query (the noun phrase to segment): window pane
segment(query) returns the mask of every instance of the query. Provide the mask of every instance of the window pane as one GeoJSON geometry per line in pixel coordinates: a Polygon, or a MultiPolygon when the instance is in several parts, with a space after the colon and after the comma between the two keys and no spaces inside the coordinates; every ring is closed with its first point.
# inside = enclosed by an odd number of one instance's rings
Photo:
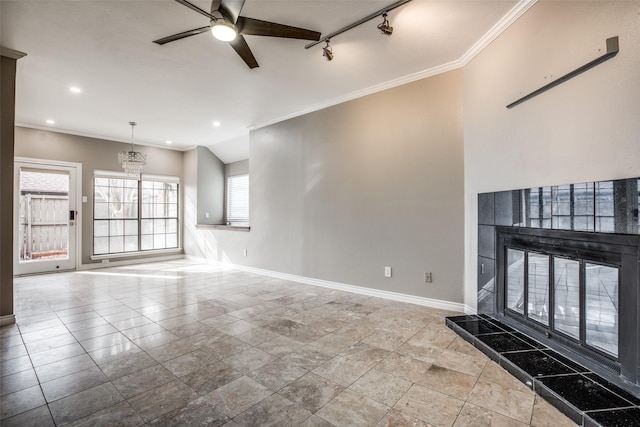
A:
{"type": "Polygon", "coordinates": [[[110,253],[114,253],[123,252],[124,250],[124,240],[123,236],[113,236],[109,238],[109,251],[110,253]]]}
{"type": "Polygon", "coordinates": [[[153,246],[154,244],[154,249],[164,249],[166,246],[165,234],[154,234],[154,241],[153,246]]]}
{"type": "Polygon", "coordinates": [[[124,221],[120,220],[110,220],[109,233],[111,236],[115,236],[124,235],[124,221]]]}
{"type": "Polygon", "coordinates": [[[94,189],[94,201],[97,202],[108,202],[109,198],[109,187],[105,187],[97,186],[94,189]]]}
{"type": "Polygon", "coordinates": [[[549,278],[549,257],[545,255],[533,253],[529,253],[528,258],[528,317],[541,323],[548,325],[549,278]]]}
{"type": "Polygon", "coordinates": [[[595,204],[596,232],[615,232],[614,219],[614,200],[613,181],[607,181],[605,182],[597,182],[595,189],[595,204]]]}
{"type": "Polygon", "coordinates": [[[157,234],[164,234],[165,232],[165,220],[163,219],[158,219],[154,220],[154,233],[157,234]]]}
{"type": "Polygon", "coordinates": [[[124,244],[125,246],[124,251],[127,252],[131,252],[138,251],[138,236],[136,235],[134,236],[125,236],[124,239],[124,244]]]}
{"type": "Polygon", "coordinates": [[[145,235],[153,234],[153,220],[142,220],[141,222],[142,230],[142,234],[145,235]]]}
{"type": "Polygon", "coordinates": [[[153,216],[157,218],[162,218],[167,216],[166,213],[166,205],[162,203],[159,203],[154,205],[154,214],[153,216]]]}
{"type": "Polygon", "coordinates": [[[594,231],[594,183],[573,184],[574,218],[574,230],[579,231],[594,231]]]}
{"type": "Polygon", "coordinates": [[[507,249],[507,272],[506,307],[519,313],[524,313],[524,251],[511,249],[507,249]]]}
{"type": "Polygon", "coordinates": [[[560,186],[552,187],[552,205],[553,227],[555,229],[562,229],[571,230],[571,185],[564,185],[560,186]]]}
{"type": "Polygon", "coordinates": [[[619,298],[618,285],[619,276],[617,268],[588,263],[586,263],[585,268],[586,305],[585,309],[586,325],[586,343],[615,356],[618,356],[618,302],[619,298]]]}
{"type": "Polygon", "coordinates": [[[137,218],[138,216],[138,210],[137,203],[125,203],[123,206],[123,217],[128,218],[137,218]]]}
{"type": "Polygon", "coordinates": [[[138,221],[136,220],[126,220],[125,223],[124,234],[128,236],[137,236],[138,234],[138,221]]]}
{"type": "Polygon", "coordinates": [[[178,237],[177,233],[166,234],[166,247],[169,248],[177,248],[178,244],[178,237]]]}
{"type": "Polygon", "coordinates": [[[554,259],[554,315],[555,329],[565,333],[577,339],[579,338],[579,321],[580,317],[579,300],[579,262],[577,261],[556,257],[554,259]]]}
{"type": "Polygon", "coordinates": [[[153,235],[142,235],[141,240],[141,250],[149,250],[153,249],[153,235]]]}
{"type": "Polygon", "coordinates": [[[142,218],[148,218],[152,216],[152,213],[153,205],[148,203],[143,203],[142,206],[142,218]]]}
{"type": "Polygon", "coordinates": [[[103,220],[95,220],[94,223],[94,237],[101,237],[108,236],[109,232],[109,221],[103,220]]]}
{"type": "Polygon", "coordinates": [[[108,209],[108,203],[95,203],[94,212],[94,218],[101,219],[105,219],[109,218],[108,209]]]}
{"type": "Polygon", "coordinates": [[[97,237],[95,238],[94,239],[94,254],[105,254],[109,252],[109,238],[107,237],[97,237]]]}
{"type": "Polygon", "coordinates": [[[249,175],[238,175],[236,176],[231,176],[227,178],[227,221],[232,224],[249,224],[249,175]]]}
{"type": "Polygon", "coordinates": [[[175,219],[168,219],[166,222],[166,231],[169,233],[177,233],[178,229],[177,228],[177,220],[175,219]]]}

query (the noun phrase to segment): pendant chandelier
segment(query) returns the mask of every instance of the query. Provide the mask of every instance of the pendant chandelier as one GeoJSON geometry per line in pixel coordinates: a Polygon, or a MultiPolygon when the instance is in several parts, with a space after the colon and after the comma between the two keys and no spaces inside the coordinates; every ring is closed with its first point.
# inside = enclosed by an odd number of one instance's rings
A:
{"type": "Polygon", "coordinates": [[[135,122],[128,122],[131,126],[131,147],[130,151],[121,151],[118,155],[118,162],[123,168],[126,174],[133,177],[139,177],[143,165],[146,165],[146,154],[140,152],[134,151],[134,128],[137,123],[135,122]]]}

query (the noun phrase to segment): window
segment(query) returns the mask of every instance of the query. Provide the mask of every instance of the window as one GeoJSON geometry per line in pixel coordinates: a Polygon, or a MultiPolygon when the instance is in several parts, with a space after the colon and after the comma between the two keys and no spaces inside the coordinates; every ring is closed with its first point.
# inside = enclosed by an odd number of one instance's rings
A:
{"type": "Polygon", "coordinates": [[[227,202],[227,221],[228,225],[237,226],[249,226],[249,175],[247,174],[241,175],[231,176],[227,178],[227,192],[226,196],[227,202]]]}
{"type": "Polygon", "coordinates": [[[102,255],[174,248],[178,248],[178,178],[150,176],[143,175],[140,181],[119,173],[96,171],[94,178],[94,232],[93,251],[94,255],[102,255]]]}

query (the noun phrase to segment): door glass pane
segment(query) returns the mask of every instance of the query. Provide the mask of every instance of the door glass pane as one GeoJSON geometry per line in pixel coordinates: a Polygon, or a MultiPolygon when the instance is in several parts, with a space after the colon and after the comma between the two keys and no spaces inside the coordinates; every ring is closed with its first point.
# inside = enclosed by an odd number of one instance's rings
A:
{"type": "Polygon", "coordinates": [[[506,299],[506,306],[507,308],[522,314],[524,313],[524,251],[512,249],[507,249],[507,272],[506,276],[507,280],[506,299]]]}
{"type": "Polygon", "coordinates": [[[69,259],[68,247],[69,235],[69,188],[70,176],[68,172],[48,171],[40,171],[20,169],[19,186],[19,229],[18,240],[19,262],[62,260],[69,259]]]}
{"type": "Polygon", "coordinates": [[[528,317],[541,323],[548,325],[549,278],[549,256],[530,252],[528,256],[528,317]]]}
{"type": "Polygon", "coordinates": [[[579,340],[579,322],[580,318],[579,297],[579,261],[556,257],[554,259],[554,315],[555,329],[565,333],[579,340]]]}
{"type": "Polygon", "coordinates": [[[585,268],[586,305],[585,309],[586,331],[586,343],[615,356],[618,356],[618,321],[619,279],[618,268],[586,263],[585,268]]]}

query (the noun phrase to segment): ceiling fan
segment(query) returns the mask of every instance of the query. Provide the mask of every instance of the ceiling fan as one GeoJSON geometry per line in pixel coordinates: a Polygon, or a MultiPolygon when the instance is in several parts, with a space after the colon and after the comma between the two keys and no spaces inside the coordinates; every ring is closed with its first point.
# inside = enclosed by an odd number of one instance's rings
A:
{"type": "Polygon", "coordinates": [[[281,24],[239,16],[246,0],[212,0],[210,13],[186,0],[174,0],[177,2],[205,16],[210,19],[210,25],[186,31],[156,40],[153,42],[161,45],[195,35],[210,31],[217,39],[228,42],[232,47],[251,69],[259,66],[243,35],[251,35],[289,38],[318,41],[321,35],[319,32],[281,24]]]}

